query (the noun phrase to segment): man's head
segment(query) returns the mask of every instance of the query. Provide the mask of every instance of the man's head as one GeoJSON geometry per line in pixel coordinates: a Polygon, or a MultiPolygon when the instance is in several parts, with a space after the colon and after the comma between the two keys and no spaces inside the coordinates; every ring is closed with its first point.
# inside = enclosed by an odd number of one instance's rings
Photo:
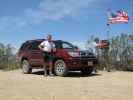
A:
{"type": "Polygon", "coordinates": [[[99,38],[95,38],[94,41],[97,43],[99,43],[99,38]]]}
{"type": "Polygon", "coordinates": [[[50,34],[47,35],[47,40],[50,41],[52,40],[52,35],[50,34]]]}

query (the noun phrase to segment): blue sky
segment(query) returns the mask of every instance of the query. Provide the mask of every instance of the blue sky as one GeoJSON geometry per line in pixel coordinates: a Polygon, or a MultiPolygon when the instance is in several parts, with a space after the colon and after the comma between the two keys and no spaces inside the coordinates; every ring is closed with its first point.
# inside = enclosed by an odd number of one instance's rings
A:
{"type": "Polygon", "coordinates": [[[111,25],[110,30],[111,36],[115,36],[120,34],[121,33],[125,33],[132,34],[133,32],[133,25],[132,21],[133,15],[133,10],[132,4],[133,6],[133,1],[131,0],[0,0],[0,42],[7,44],[9,43],[18,48],[20,47],[21,43],[27,40],[29,40],[39,38],[43,38],[45,37],[47,33],[52,33],[54,39],[59,39],[68,41],[79,44],[84,44],[91,35],[93,35],[102,39],[106,39],[108,35],[107,36],[107,31],[108,29],[106,25],[107,21],[107,9],[109,8],[113,10],[111,11],[115,11],[121,9],[122,9],[126,10],[129,14],[131,21],[127,24],[123,24],[111,25]]]}

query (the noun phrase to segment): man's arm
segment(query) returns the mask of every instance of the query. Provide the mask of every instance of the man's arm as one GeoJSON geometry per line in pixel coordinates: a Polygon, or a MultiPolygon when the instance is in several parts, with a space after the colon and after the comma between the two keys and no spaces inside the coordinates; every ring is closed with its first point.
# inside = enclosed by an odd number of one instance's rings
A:
{"type": "Polygon", "coordinates": [[[55,44],[53,42],[52,47],[53,52],[56,52],[55,44]]]}
{"type": "Polygon", "coordinates": [[[102,45],[99,43],[97,43],[96,47],[99,48],[101,48],[102,45]]]}
{"type": "Polygon", "coordinates": [[[38,48],[41,50],[43,50],[44,46],[44,42],[42,42],[42,43],[38,45],[38,48]]]}

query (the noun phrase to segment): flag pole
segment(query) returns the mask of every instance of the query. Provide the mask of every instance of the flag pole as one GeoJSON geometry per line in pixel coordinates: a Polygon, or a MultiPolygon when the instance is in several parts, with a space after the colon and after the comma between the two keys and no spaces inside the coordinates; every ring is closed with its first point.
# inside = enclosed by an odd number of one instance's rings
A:
{"type": "Polygon", "coordinates": [[[107,25],[107,39],[110,40],[110,25],[107,25]]]}
{"type": "MultiPolygon", "coordinates": [[[[110,72],[110,63],[109,58],[110,60],[109,55],[109,44],[107,48],[104,48],[104,55],[105,63],[105,67],[108,72],[110,72]]],[[[110,14],[111,12],[110,8],[108,9],[107,10],[107,15],[108,19],[107,17],[108,21],[107,19],[107,25],[106,23],[107,27],[107,40],[110,44],[111,37],[110,36],[110,25],[111,25],[109,21],[110,14]]]]}
{"type": "MultiPolygon", "coordinates": [[[[110,24],[108,19],[107,22],[107,39],[110,40],[110,24]]],[[[108,16],[107,20],[110,16],[111,9],[109,7],[107,10],[107,18],[108,16]]]]}

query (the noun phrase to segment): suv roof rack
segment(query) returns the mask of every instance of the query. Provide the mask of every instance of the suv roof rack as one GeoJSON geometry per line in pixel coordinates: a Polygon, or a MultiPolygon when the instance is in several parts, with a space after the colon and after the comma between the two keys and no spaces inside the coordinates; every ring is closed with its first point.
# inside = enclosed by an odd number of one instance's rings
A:
{"type": "MultiPolygon", "coordinates": [[[[23,43],[26,44],[24,43],[28,44],[26,43],[38,42],[44,41],[46,39],[34,39],[32,40],[28,40],[25,42],[23,43]]],[[[54,42],[62,42],[62,40],[54,40],[54,42]]]]}
{"type": "Polygon", "coordinates": [[[26,43],[29,42],[27,43],[37,41],[42,41],[46,39],[35,39],[33,40],[27,40],[26,43]]]}

